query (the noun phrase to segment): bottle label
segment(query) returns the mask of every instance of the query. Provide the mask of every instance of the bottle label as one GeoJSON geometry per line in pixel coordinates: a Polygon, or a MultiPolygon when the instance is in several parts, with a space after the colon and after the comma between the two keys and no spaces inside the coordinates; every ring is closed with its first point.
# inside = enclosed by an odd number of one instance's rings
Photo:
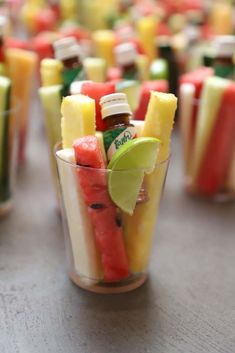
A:
{"type": "Polygon", "coordinates": [[[104,144],[108,160],[110,160],[115,152],[124,144],[128,141],[131,140],[136,137],[136,129],[133,125],[128,127],[122,127],[111,130],[108,130],[103,133],[104,144]]]}
{"type": "Polygon", "coordinates": [[[64,95],[68,95],[71,83],[75,80],[82,80],[83,78],[83,72],[81,68],[79,66],[78,68],[74,68],[67,70],[66,70],[62,73],[64,88],[64,95]]]}
{"type": "Polygon", "coordinates": [[[215,70],[215,75],[223,78],[228,78],[233,79],[234,75],[234,67],[229,65],[221,65],[217,64],[214,66],[215,70]]]}

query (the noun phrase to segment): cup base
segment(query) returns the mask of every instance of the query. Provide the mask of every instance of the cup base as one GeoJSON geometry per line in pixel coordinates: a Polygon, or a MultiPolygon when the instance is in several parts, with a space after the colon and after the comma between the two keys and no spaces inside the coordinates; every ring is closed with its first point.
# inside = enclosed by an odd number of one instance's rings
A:
{"type": "Polygon", "coordinates": [[[0,203],[0,218],[6,216],[11,210],[13,205],[12,200],[8,200],[2,203],[0,203]]]}
{"type": "Polygon", "coordinates": [[[114,294],[125,293],[133,290],[136,289],[144,284],[147,279],[147,274],[143,273],[135,275],[132,276],[127,279],[120,282],[110,283],[106,283],[90,281],[90,284],[87,279],[83,279],[83,278],[74,273],[70,273],[69,276],[72,282],[74,283],[81,288],[91,292],[103,294],[114,294]]]}

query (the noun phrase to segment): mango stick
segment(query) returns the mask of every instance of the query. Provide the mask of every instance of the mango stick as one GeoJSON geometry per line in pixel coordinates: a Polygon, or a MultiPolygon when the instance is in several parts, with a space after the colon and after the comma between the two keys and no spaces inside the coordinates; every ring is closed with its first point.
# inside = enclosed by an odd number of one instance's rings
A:
{"type": "Polygon", "coordinates": [[[157,159],[157,166],[151,174],[145,176],[144,184],[150,197],[149,201],[145,203],[137,205],[132,216],[123,213],[123,219],[125,238],[128,257],[131,272],[141,272],[145,271],[149,259],[155,222],[157,217],[160,198],[165,178],[168,162],[163,163],[169,157],[170,149],[170,139],[177,102],[177,98],[172,94],[168,94],[157,92],[151,92],[151,96],[147,113],[141,135],[159,138],[161,142],[159,153],[157,159]]]}

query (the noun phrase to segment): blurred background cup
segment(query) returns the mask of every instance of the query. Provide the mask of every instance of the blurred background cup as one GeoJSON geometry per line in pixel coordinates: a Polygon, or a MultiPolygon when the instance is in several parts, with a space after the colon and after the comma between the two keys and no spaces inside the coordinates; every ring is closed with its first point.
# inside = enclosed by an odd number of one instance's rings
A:
{"type": "MultiPolygon", "coordinates": [[[[159,208],[161,196],[166,176],[169,159],[157,164],[151,174],[145,175],[144,180],[144,187],[149,199],[142,203],[137,202],[132,217],[120,210],[111,200],[108,195],[107,184],[111,171],[78,166],[70,161],[61,157],[60,150],[56,154],[63,204],[63,221],[65,234],[69,276],[74,283],[87,290],[99,293],[118,293],[130,291],[142,285],[147,278],[149,258],[151,253],[154,229],[159,208]],[[95,194],[101,202],[93,204],[92,200],[95,194]]],[[[126,180],[132,172],[139,174],[140,170],[123,170],[121,171],[112,171],[119,179],[126,180]]],[[[128,198],[128,191],[126,197],[128,198]]]]}
{"type": "Polygon", "coordinates": [[[12,202],[16,171],[17,163],[18,139],[18,132],[19,124],[18,119],[21,103],[15,98],[11,109],[0,112],[0,217],[4,216],[9,213],[12,208],[13,202],[12,202]]]}
{"type": "Polygon", "coordinates": [[[185,191],[192,195],[221,202],[226,201],[230,201],[235,199],[235,86],[233,82],[216,77],[211,77],[205,81],[203,90],[200,99],[195,99],[195,87],[189,83],[183,83],[180,87],[180,128],[182,143],[182,149],[184,180],[185,191]]]}

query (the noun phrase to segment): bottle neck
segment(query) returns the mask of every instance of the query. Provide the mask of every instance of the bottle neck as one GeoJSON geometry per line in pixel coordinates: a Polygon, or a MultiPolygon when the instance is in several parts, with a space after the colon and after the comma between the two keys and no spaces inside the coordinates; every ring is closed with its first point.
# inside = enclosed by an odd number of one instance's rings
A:
{"type": "Polygon", "coordinates": [[[125,114],[121,113],[123,114],[117,114],[110,116],[106,117],[103,121],[104,121],[105,128],[108,130],[116,127],[125,125],[128,126],[132,126],[132,124],[130,124],[130,116],[129,114],[125,114]]]}
{"type": "Polygon", "coordinates": [[[82,67],[82,62],[81,62],[79,57],[77,56],[69,58],[67,58],[62,60],[64,67],[65,71],[66,70],[82,67]]]}
{"type": "Polygon", "coordinates": [[[127,65],[122,65],[122,73],[124,78],[127,79],[137,79],[138,74],[138,70],[135,62],[132,63],[127,65]]]}

